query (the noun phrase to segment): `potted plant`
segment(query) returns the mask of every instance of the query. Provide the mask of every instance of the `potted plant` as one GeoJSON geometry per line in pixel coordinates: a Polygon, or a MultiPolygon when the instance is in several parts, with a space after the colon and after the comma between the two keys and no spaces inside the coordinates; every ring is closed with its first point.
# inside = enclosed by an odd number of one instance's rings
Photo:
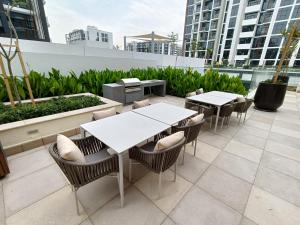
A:
{"type": "Polygon", "coordinates": [[[254,99],[255,108],[260,110],[269,111],[276,111],[283,103],[285,96],[287,88],[289,78],[287,75],[289,61],[294,51],[297,47],[299,42],[300,32],[298,31],[298,27],[295,22],[290,29],[282,33],[285,38],[285,42],[281,50],[281,58],[274,75],[272,79],[264,81],[259,83],[254,99]]]}

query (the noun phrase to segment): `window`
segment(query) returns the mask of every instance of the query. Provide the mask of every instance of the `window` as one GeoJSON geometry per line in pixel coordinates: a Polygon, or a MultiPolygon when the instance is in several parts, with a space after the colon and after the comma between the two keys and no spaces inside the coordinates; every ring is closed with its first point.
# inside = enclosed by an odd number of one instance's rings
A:
{"type": "Polygon", "coordinates": [[[253,31],[255,26],[254,25],[251,25],[247,26],[243,26],[242,28],[242,32],[249,32],[253,31]]]}
{"type": "Polygon", "coordinates": [[[192,16],[187,16],[186,19],[186,25],[188,25],[192,24],[193,18],[192,16]]]}
{"type": "Polygon", "coordinates": [[[231,16],[237,16],[238,13],[239,5],[235,5],[234,7],[233,5],[231,12],[231,16]]]}
{"type": "Polygon", "coordinates": [[[260,4],[260,0],[248,0],[248,2],[247,6],[251,6],[260,4]]]}
{"type": "Polygon", "coordinates": [[[249,50],[247,49],[238,49],[237,51],[237,55],[247,55],[249,50]]]}
{"type": "Polygon", "coordinates": [[[267,38],[263,37],[259,37],[261,38],[255,38],[252,45],[252,48],[259,48],[264,46],[265,40],[267,38]]]}
{"type": "Polygon", "coordinates": [[[231,51],[224,51],[223,55],[223,59],[228,59],[229,57],[229,52],[231,51]]]}
{"type": "Polygon", "coordinates": [[[106,33],[101,33],[101,36],[102,42],[108,42],[108,34],[106,33]]]}
{"type": "Polygon", "coordinates": [[[273,11],[268,11],[260,14],[259,22],[260,24],[262,23],[266,23],[270,22],[272,17],[273,11]]]}
{"type": "Polygon", "coordinates": [[[258,66],[259,65],[259,61],[257,60],[251,60],[250,62],[250,66],[258,66]]]}
{"type": "Polygon", "coordinates": [[[185,34],[186,32],[186,34],[191,33],[192,27],[193,26],[186,26],[185,34]]]}
{"type": "Polygon", "coordinates": [[[273,66],[275,63],[275,61],[273,60],[267,60],[265,63],[266,66],[273,66]]]}
{"type": "Polygon", "coordinates": [[[212,49],[214,48],[214,41],[209,41],[207,45],[207,48],[212,49]]]}
{"type": "Polygon", "coordinates": [[[200,12],[201,6],[201,4],[197,4],[199,5],[196,5],[196,12],[200,12]]]}
{"type": "Polygon", "coordinates": [[[188,0],[187,4],[190,5],[194,4],[194,0],[188,0]]]}
{"type": "Polygon", "coordinates": [[[261,25],[257,26],[256,35],[256,36],[265,35],[268,33],[269,25],[270,24],[263,24],[265,25],[261,25]]]}
{"type": "Polygon", "coordinates": [[[236,17],[232,18],[231,18],[229,22],[229,28],[234,28],[236,23],[236,17]]]}
{"type": "Polygon", "coordinates": [[[199,15],[195,15],[195,22],[199,22],[199,15]]]}
{"type": "Polygon", "coordinates": [[[210,31],[209,38],[210,39],[215,39],[216,35],[216,31],[212,31],[211,33],[210,31]]]}
{"type": "Polygon", "coordinates": [[[300,17],[300,5],[296,5],[294,8],[293,15],[292,13],[292,18],[296,18],[300,17]]]}
{"type": "Polygon", "coordinates": [[[235,66],[240,67],[244,65],[245,64],[245,60],[236,60],[235,65],[235,66]]]}
{"type": "Polygon", "coordinates": [[[276,23],[275,23],[272,33],[273,34],[281,34],[286,28],[287,22],[278,22],[276,23]]]}
{"type": "Polygon", "coordinates": [[[270,38],[269,47],[276,47],[280,46],[282,39],[282,37],[280,36],[274,36],[270,38]]]}
{"type": "Polygon", "coordinates": [[[276,1],[277,0],[264,0],[262,10],[264,11],[268,9],[274,8],[276,1]]]}
{"type": "Polygon", "coordinates": [[[97,32],[97,36],[96,41],[100,41],[99,34],[99,32],[97,32]]]}
{"type": "Polygon", "coordinates": [[[282,0],[280,6],[292,5],[294,2],[294,0],[284,0],[283,2],[282,0]]]}
{"type": "Polygon", "coordinates": [[[194,6],[189,6],[187,10],[187,15],[192,15],[194,10],[194,6]]]}
{"type": "Polygon", "coordinates": [[[226,40],[225,45],[225,49],[230,49],[231,47],[232,40],[226,40]]]}
{"type": "Polygon", "coordinates": [[[240,38],[239,43],[240,44],[250,44],[251,42],[251,38],[240,38]]]}
{"type": "Polygon", "coordinates": [[[240,0],[233,0],[233,4],[241,3],[240,2],[240,0]]]}
{"type": "Polygon", "coordinates": [[[250,59],[260,59],[262,53],[262,49],[253,49],[255,50],[251,50],[250,55],[250,59]]]}
{"type": "Polygon", "coordinates": [[[280,20],[284,20],[288,19],[291,12],[292,7],[285,7],[287,8],[283,8],[279,9],[276,20],[278,21],[280,20]]]}
{"type": "Polygon", "coordinates": [[[248,13],[246,14],[245,15],[245,20],[252,19],[256,19],[257,17],[257,13],[248,13]]]}
{"type": "Polygon", "coordinates": [[[195,24],[193,28],[193,31],[196,32],[198,31],[198,24],[195,24]]]}
{"type": "Polygon", "coordinates": [[[229,29],[227,33],[227,38],[232,38],[233,36],[234,30],[233,29],[229,29]]]}
{"type": "Polygon", "coordinates": [[[200,40],[205,40],[206,41],[208,37],[208,33],[206,32],[201,32],[200,35],[200,40]]]}
{"type": "Polygon", "coordinates": [[[269,49],[267,50],[265,58],[268,59],[276,59],[277,57],[278,49],[277,48],[275,49],[269,49]]]}
{"type": "Polygon", "coordinates": [[[89,31],[87,31],[87,40],[89,40],[89,31]]]}

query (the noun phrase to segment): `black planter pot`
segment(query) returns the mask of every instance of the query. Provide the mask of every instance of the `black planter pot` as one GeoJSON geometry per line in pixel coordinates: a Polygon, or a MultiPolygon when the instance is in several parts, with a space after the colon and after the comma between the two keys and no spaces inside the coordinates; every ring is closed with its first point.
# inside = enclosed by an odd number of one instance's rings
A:
{"type": "Polygon", "coordinates": [[[276,84],[264,82],[260,82],[255,95],[254,100],[255,108],[260,110],[267,111],[276,111],[283,103],[285,96],[287,88],[287,83],[282,83],[276,84]]]}

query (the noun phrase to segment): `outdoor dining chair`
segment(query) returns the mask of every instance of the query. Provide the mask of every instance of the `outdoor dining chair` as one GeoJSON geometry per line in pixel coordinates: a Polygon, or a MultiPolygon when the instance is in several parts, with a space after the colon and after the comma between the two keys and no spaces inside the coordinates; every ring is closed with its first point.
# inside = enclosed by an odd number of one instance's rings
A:
{"type": "Polygon", "coordinates": [[[227,124],[227,126],[229,126],[230,120],[230,118],[234,109],[235,109],[235,104],[225,104],[227,105],[223,105],[220,110],[219,117],[220,118],[222,119],[221,126],[222,129],[225,121],[227,124]]]}
{"type": "Polygon", "coordinates": [[[235,103],[234,113],[235,112],[237,112],[237,117],[239,118],[239,122],[237,123],[240,123],[242,116],[243,112],[244,114],[244,118],[243,123],[245,123],[246,118],[248,109],[249,109],[253,102],[253,100],[251,99],[247,99],[246,97],[245,101],[241,102],[239,102],[235,103]]]}
{"type": "Polygon", "coordinates": [[[158,186],[158,190],[159,198],[161,195],[161,185],[162,173],[174,165],[174,183],[176,180],[176,176],[177,160],[179,155],[182,148],[185,143],[185,137],[181,137],[183,138],[177,143],[169,147],[162,150],[155,150],[155,145],[156,147],[157,142],[150,142],[140,147],[134,147],[129,150],[129,181],[131,181],[132,165],[133,164],[132,159],[143,165],[151,171],[155,173],[159,174],[158,186]]]}
{"type": "Polygon", "coordinates": [[[60,155],[57,147],[57,143],[52,144],[49,148],[49,152],[67,178],[71,185],[75,196],[76,206],[77,212],[79,216],[79,207],[77,194],[77,190],[81,187],[100,178],[113,173],[117,173],[116,176],[119,182],[119,173],[118,158],[117,154],[110,155],[107,151],[108,147],[93,136],[90,136],[85,138],[74,140],[73,141],[84,155],[85,161],[84,163],[73,161],[63,159],[60,155]]]}

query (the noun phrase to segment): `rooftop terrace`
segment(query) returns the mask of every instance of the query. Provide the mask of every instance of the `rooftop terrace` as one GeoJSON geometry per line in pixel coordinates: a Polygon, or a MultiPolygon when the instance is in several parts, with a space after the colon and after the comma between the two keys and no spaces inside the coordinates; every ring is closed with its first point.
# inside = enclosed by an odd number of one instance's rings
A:
{"type": "MultiPolygon", "coordinates": [[[[141,165],[133,165],[133,183],[126,182],[124,209],[120,207],[117,180],[110,177],[105,177],[85,186],[78,191],[80,206],[80,217],[76,212],[75,203],[71,188],[64,176],[48,152],[48,145],[9,157],[9,162],[11,173],[5,178],[0,181],[0,224],[15,225],[43,225],[47,224],[68,225],[139,225],[143,224],[152,225],[169,225],[173,224],[194,225],[256,225],[300,225],[300,96],[292,92],[287,92],[283,106],[275,113],[269,113],[250,109],[245,124],[239,124],[234,113],[229,127],[221,129],[215,134],[212,129],[205,127],[198,137],[197,154],[193,156],[192,145],[188,146],[184,166],[179,165],[177,169],[178,175],[176,183],[172,181],[172,174],[170,170],[163,174],[162,197],[158,200],[157,191],[157,175],[150,172],[141,165]]],[[[184,107],[184,99],[170,96],[164,98],[156,97],[151,99],[151,103],[164,102],[184,107]]],[[[128,177],[128,157],[125,156],[125,172],[128,177]]],[[[130,110],[132,106],[125,106],[124,111],[130,110]]]]}

